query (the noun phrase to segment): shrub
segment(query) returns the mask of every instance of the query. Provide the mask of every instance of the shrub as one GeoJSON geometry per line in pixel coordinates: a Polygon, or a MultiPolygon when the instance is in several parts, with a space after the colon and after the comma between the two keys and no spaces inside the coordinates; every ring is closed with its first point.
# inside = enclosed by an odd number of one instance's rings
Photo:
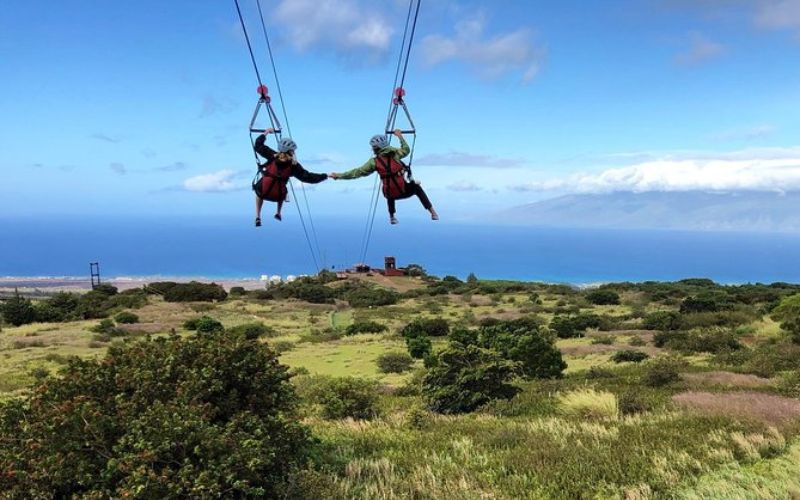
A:
{"type": "Polygon", "coordinates": [[[470,412],[495,399],[511,399],[520,389],[509,383],[517,370],[514,363],[504,359],[496,352],[476,346],[451,343],[449,347],[437,355],[436,365],[431,367],[422,382],[422,391],[430,409],[439,413],[452,414],[470,412]]]}
{"type": "Polygon", "coordinates": [[[388,329],[385,325],[372,321],[357,321],[347,327],[345,331],[346,335],[352,335],[364,333],[380,333],[385,331],[388,329]]]}
{"type": "Polygon", "coordinates": [[[800,344],[800,294],[796,294],[782,299],[778,306],[772,312],[772,318],[781,323],[781,328],[789,333],[793,342],[800,344]]]}
{"type": "Polygon", "coordinates": [[[223,287],[214,283],[208,284],[193,281],[189,283],[177,283],[167,289],[163,294],[164,300],[168,302],[208,302],[225,300],[227,293],[223,287]]]}
{"type": "Polygon", "coordinates": [[[339,340],[342,336],[342,331],[334,328],[327,328],[322,330],[316,329],[312,329],[308,334],[301,334],[300,339],[301,342],[319,343],[339,340]]]}
{"type": "Polygon", "coordinates": [[[4,404],[0,409],[0,489],[12,498],[103,498],[107,497],[182,498],[211,496],[248,497],[278,497],[291,472],[306,464],[310,436],[293,413],[296,399],[285,369],[267,346],[235,336],[214,334],[183,339],[178,336],[111,346],[104,360],[71,360],[58,379],[47,379],[26,397],[4,404]]]}
{"type": "Polygon", "coordinates": [[[67,317],[65,313],[61,310],[52,306],[47,300],[34,304],[35,314],[35,322],[61,322],[65,321],[67,317]]]}
{"type": "Polygon", "coordinates": [[[115,327],[115,323],[110,319],[103,319],[100,323],[90,328],[90,331],[97,333],[107,333],[115,327]]]}
{"type": "Polygon", "coordinates": [[[593,314],[582,314],[575,316],[555,316],[550,324],[550,329],[554,331],[559,338],[568,338],[583,337],[587,328],[598,328],[603,324],[603,320],[600,316],[593,314]]]}
{"type": "Polygon", "coordinates": [[[616,418],[618,413],[617,402],[617,398],[613,393],[586,388],[587,389],[580,389],[563,394],[558,397],[559,411],[564,415],[586,419],[595,419],[616,418]]]}
{"type": "Polygon", "coordinates": [[[617,403],[619,414],[626,416],[644,413],[651,410],[651,406],[649,402],[638,393],[631,391],[627,391],[618,396],[617,403]]]}
{"type": "Polygon", "coordinates": [[[119,312],[114,318],[117,323],[122,324],[134,324],[139,322],[139,318],[136,314],[129,312],[119,312]]]}
{"type": "Polygon", "coordinates": [[[664,347],[685,353],[719,353],[739,349],[743,346],[739,341],[735,333],[727,329],[715,328],[693,330],[689,332],[659,332],[654,337],[654,342],[657,347],[664,347]]]}
{"type": "Polygon", "coordinates": [[[684,314],[704,312],[715,312],[723,310],[730,309],[730,305],[727,300],[727,297],[715,294],[704,294],[702,295],[688,297],[681,302],[680,312],[684,314]]]}
{"type": "Polygon", "coordinates": [[[230,287],[229,294],[232,297],[240,297],[246,295],[246,291],[244,287],[238,286],[230,287]]]}
{"type": "Polygon", "coordinates": [[[781,372],[800,369],[800,346],[791,342],[783,341],[774,341],[772,342],[764,342],[751,349],[742,349],[738,351],[726,352],[717,356],[716,362],[736,370],[757,375],[763,377],[772,377],[781,372]]]}
{"type": "Polygon", "coordinates": [[[30,300],[21,296],[18,292],[16,294],[4,302],[0,303],[0,311],[3,315],[4,321],[14,326],[20,326],[26,324],[33,323],[36,319],[36,310],[30,300]]]}
{"type": "Polygon", "coordinates": [[[666,357],[662,357],[651,361],[647,366],[643,376],[642,381],[645,385],[653,387],[662,387],[680,380],[679,371],[680,363],[674,359],[666,357]]]}
{"type": "Polygon", "coordinates": [[[638,336],[634,336],[629,340],[628,344],[631,346],[636,347],[640,347],[645,346],[648,344],[645,340],[638,336]]]}
{"type": "Polygon", "coordinates": [[[615,338],[610,335],[599,335],[591,339],[591,344],[596,345],[613,345],[615,342],[615,338]]]}
{"type": "Polygon", "coordinates": [[[130,289],[111,296],[107,299],[107,303],[110,308],[137,309],[144,307],[147,303],[147,293],[142,289],[130,289]]]}
{"type": "Polygon", "coordinates": [[[408,353],[402,352],[387,352],[380,355],[376,361],[379,371],[383,373],[401,373],[408,370],[413,364],[414,360],[408,353]]]}
{"type": "Polygon", "coordinates": [[[163,282],[153,282],[148,284],[143,287],[145,293],[149,294],[162,295],[166,294],[170,289],[178,285],[178,283],[169,281],[163,282]]]}
{"type": "Polygon", "coordinates": [[[343,377],[341,378],[332,378],[322,385],[315,396],[315,400],[321,404],[323,417],[327,419],[341,419],[345,418],[370,419],[378,415],[378,394],[376,382],[364,379],[352,377],[343,377]]]}
{"type": "Polygon", "coordinates": [[[435,337],[446,336],[450,333],[450,326],[447,320],[442,318],[437,318],[433,319],[416,319],[404,326],[400,333],[405,338],[412,338],[418,336],[431,336],[435,337]]]}
{"type": "Polygon", "coordinates": [[[213,318],[207,316],[203,316],[198,318],[195,324],[195,330],[199,333],[211,333],[224,331],[223,325],[218,321],[213,318]]]}
{"type": "Polygon", "coordinates": [[[678,312],[672,311],[656,311],[645,316],[643,322],[643,327],[648,330],[672,331],[681,329],[681,316],[678,312]]]}
{"type": "Polygon", "coordinates": [[[407,338],[406,343],[408,350],[410,356],[415,359],[423,359],[432,353],[432,343],[429,337],[425,336],[418,336],[420,337],[407,338]]]}
{"type": "Polygon", "coordinates": [[[368,307],[392,305],[397,303],[399,299],[399,294],[391,290],[380,288],[359,288],[347,294],[346,299],[351,306],[359,308],[368,307]]]}
{"type": "Polygon", "coordinates": [[[254,322],[240,325],[230,328],[227,331],[233,334],[241,335],[248,339],[257,339],[263,337],[271,337],[276,335],[275,330],[270,327],[265,325],[261,322],[254,322]]]}
{"type": "Polygon", "coordinates": [[[519,363],[520,373],[527,378],[560,378],[567,366],[562,357],[551,336],[541,330],[537,320],[524,318],[516,320],[500,322],[491,326],[481,327],[479,331],[479,343],[482,347],[495,350],[505,358],[519,363]]]}
{"type": "Polygon", "coordinates": [[[616,305],[620,304],[620,297],[618,293],[612,290],[606,289],[598,289],[590,292],[586,295],[586,299],[591,303],[597,305],[616,305]]]}
{"type": "Polygon", "coordinates": [[[457,342],[466,345],[477,345],[479,342],[479,335],[477,330],[464,328],[458,328],[453,330],[449,336],[449,339],[453,342],[457,342]]]}
{"type": "Polygon", "coordinates": [[[643,361],[649,358],[649,355],[643,352],[634,350],[621,350],[612,355],[611,360],[617,363],[627,362],[631,362],[638,363],[643,361]]]}

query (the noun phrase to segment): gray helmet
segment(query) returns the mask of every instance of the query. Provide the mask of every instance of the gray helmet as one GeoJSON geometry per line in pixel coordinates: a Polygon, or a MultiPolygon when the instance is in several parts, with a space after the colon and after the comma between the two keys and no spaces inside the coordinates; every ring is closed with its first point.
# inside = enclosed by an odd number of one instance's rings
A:
{"type": "Polygon", "coordinates": [[[383,134],[379,134],[374,136],[370,140],[370,145],[374,148],[382,149],[389,146],[389,140],[387,136],[383,134]]]}
{"type": "Polygon", "coordinates": [[[278,148],[279,152],[283,153],[294,152],[297,148],[297,144],[290,138],[282,138],[278,143],[278,148]]]}

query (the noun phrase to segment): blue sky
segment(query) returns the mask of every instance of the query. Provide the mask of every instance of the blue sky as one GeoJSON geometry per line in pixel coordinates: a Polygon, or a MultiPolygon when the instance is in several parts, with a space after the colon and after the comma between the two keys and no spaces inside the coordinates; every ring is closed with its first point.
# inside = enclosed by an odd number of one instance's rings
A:
{"type": "MultiPolygon", "coordinates": [[[[406,86],[409,106],[419,127],[415,172],[445,217],[465,218],[571,192],[719,189],[800,189],[800,0],[654,0],[478,1],[424,0],[406,86]]],[[[246,129],[256,98],[256,83],[232,0],[140,0],[136,2],[13,0],[0,12],[0,173],[0,211],[5,214],[251,214],[249,182],[255,169],[246,129]]],[[[400,0],[263,0],[300,161],[311,171],[340,171],[360,165],[369,157],[368,138],[383,127],[407,2],[400,0]]],[[[308,192],[314,214],[361,215],[366,213],[373,179],[323,182],[308,192]]],[[[252,0],[241,0],[266,83],[274,89],[252,0]]]]}

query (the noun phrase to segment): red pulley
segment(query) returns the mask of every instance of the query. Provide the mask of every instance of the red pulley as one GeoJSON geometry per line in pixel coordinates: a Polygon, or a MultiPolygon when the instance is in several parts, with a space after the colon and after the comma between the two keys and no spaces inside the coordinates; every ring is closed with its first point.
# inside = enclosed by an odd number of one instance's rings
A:
{"type": "Polygon", "coordinates": [[[265,85],[260,85],[257,89],[257,91],[262,97],[266,99],[268,96],[268,87],[265,85]]]}
{"type": "Polygon", "coordinates": [[[402,100],[406,93],[404,89],[401,87],[399,87],[395,89],[395,95],[398,99],[402,100]]]}

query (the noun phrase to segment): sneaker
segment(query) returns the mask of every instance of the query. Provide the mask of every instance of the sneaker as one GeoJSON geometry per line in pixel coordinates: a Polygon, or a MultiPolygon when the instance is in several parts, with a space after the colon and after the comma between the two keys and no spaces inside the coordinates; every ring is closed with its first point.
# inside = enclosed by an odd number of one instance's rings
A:
{"type": "Polygon", "coordinates": [[[394,225],[398,224],[398,221],[396,217],[394,216],[390,216],[390,224],[394,225]]]}
{"type": "Polygon", "coordinates": [[[431,212],[431,219],[438,222],[439,218],[438,214],[435,210],[431,209],[430,214],[431,212]]]}
{"type": "Polygon", "coordinates": [[[275,220],[280,221],[282,221],[282,217],[280,213],[276,213],[274,216],[275,220]]]}
{"type": "Polygon", "coordinates": [[[261,227],[262,223],[261,224],[261,219],[257,217],[255,220],[255,227],[261,227]]]}

